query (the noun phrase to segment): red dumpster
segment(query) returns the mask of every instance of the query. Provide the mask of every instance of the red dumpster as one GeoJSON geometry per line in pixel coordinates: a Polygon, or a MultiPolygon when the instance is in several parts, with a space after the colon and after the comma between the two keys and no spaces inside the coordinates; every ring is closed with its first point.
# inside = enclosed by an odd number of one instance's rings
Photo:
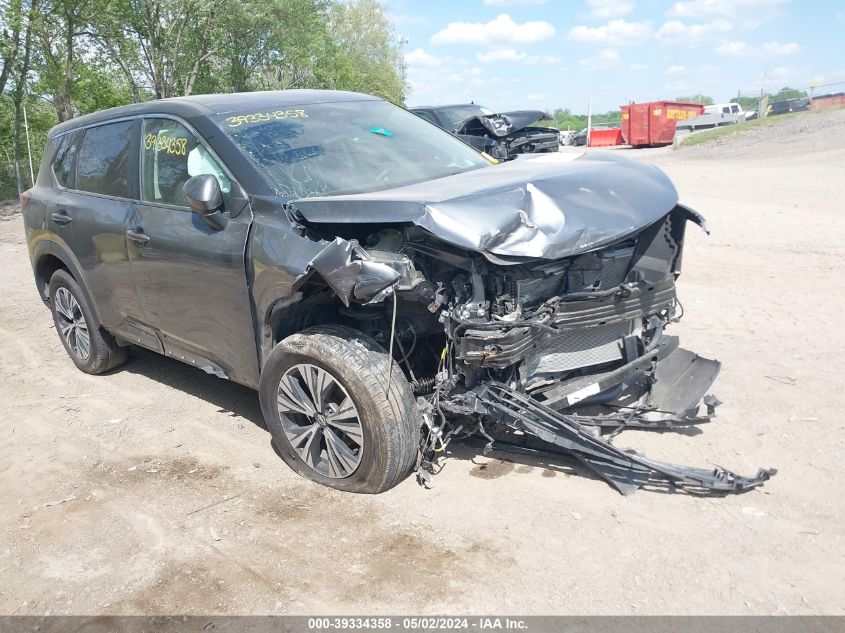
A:
{"type": "Polygon", "coordinates": [[[677,121],[682,121],[693,118],[702,114],[704,110],[703,104],[669,101],[656,101],[647,103],[632,104],[620,106],[622,122],[622,134],[624,142],[632,146],[664,145],[671,144],[674,138],[677,121]]]}
{"type": "Polygon", "coordinates": [[[613,128],[611,129],[592,129],[590,133],[590,141],[589,145],[592,147],[603,147],[621,145],[622,143],[622,132],[620,128],[613,128]]]}

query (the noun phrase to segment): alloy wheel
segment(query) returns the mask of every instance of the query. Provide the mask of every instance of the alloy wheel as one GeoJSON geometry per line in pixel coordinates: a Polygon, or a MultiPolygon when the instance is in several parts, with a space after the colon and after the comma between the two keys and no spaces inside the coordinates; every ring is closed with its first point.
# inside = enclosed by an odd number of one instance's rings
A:
{"type": "Polygon", "coordinates": [[[60,334],[74,355],[81,360],[87,360],[91,351],[91,341],[87,323],[79,303],[67,288],[59,287],[55,294],[55,308],[60,334]]]}
{"type": "Polygon", "coordinates": [[[283,375],[279,384],[277,402],[283,429],[290,444],[302,460],[318,474],[331,478],[344,478],[349,476],[359,467],[364,449],[363,429],[357,408],[345,388],[327,371],[313,364],[298,364],[288,369],[283,375]]]}

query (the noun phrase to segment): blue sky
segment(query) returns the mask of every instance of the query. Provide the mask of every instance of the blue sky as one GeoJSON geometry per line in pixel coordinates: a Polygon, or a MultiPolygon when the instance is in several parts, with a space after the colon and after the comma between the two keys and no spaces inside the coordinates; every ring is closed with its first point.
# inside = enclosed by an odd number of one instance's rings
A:
{"type": "Polygon", "coordinates": [[[626,102],[673,98],[680,95],[701,92],[723,102],[741,92],[758,94],[761,87],[774,92],[786,85],[795,87],[844,82],[833,90],[845,91],[845,0],[383,0],[403,46],[411,90],[407,101],[410,106],[475,101],[496,110],[567,107],[576,113],[585,113],[591,96],[595,112],[608,111],[626,102]]]}

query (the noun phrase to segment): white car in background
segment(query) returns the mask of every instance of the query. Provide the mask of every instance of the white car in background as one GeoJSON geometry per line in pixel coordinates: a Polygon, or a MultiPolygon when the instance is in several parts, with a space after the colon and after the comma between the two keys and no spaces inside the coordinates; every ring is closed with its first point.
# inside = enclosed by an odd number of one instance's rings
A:
{"type": "Polygon", "coordinates": [[[715,114],[739,116],[746,120],[754,116],[755,112],[745,112],[740,104],[731,102],[732,103],[724,103],[705,106],[703,115],[710,115],[715,114]]]}

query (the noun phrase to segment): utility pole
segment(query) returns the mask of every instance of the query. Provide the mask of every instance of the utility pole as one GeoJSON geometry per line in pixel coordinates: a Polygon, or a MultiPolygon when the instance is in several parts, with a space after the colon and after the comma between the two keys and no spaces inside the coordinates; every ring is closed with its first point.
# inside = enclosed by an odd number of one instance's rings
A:
{"type": "Polygon", "coordinates": [[[33,166],[31,146],[26,109],[26,92],[24,92],[24,98],[22,103],[24,127],[26,139],[28,156],[31,181],[31,185],[35,186],[35,179],[33,166]]]}

